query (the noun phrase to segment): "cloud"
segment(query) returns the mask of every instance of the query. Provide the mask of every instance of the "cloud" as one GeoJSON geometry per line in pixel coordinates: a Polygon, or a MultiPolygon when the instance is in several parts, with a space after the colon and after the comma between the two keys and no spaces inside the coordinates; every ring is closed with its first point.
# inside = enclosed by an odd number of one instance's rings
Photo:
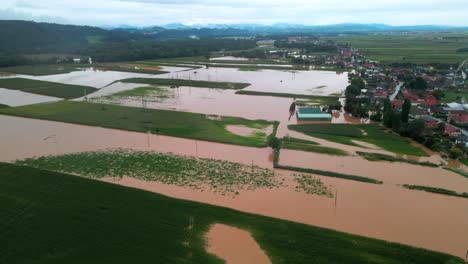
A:
{"type": "Polygon", "coordinates": [[[381,0],[377,1],[363,0],[270,0],[266,1],[262,0],[100,0],[96,1],[84,0],[64,0],[60,1],[50,0],[35,1],[29,0],[2,0],[3,13],[10,14],[0,16],[3,19],[10,17],[40,21],[50,19],[58,21],[61,17],[72,23],[92,25],[113,25],[128,24],[141,26],[156,25],[178,22],[189,24],[242,23],[257,23],[268,24],[281,22],[307,24],[312,25],[348,22],[359,23],[383,23],[395,25],[418,25],[422,24],[467,25],[466,15],[468,11],[466,0],[381,0]]]}

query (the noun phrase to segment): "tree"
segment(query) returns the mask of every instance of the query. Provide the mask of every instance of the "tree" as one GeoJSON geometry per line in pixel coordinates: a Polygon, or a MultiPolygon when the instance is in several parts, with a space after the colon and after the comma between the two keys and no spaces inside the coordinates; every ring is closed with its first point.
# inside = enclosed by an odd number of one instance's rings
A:
{"type": "Polygon", "coordinates": [[[438,90],[434,91],[432,95],[438,100],[441,100],[445,95],[445,93],[441,90],[438,90]]]}
{"type": "Polygon", "coordinates": [[[391,102],[388,98],[384,100],[384,110],[383,108],[384,113],[387,112],[387,111],[392,109],[392,107],[391,102]]]}
{"type": "Polygon", "coordinates": [[[392,128],[393,111],[394,110],[390,108],[385,111],[384,110],[383,119],[384,126],[389,127],[387,128],[392,128]]]}
{"type": "Polygon", "coordinates": [[[273,150],[278,151],[280,149],[281,145],[281,139],[280,139],[276,137],[272,137],[268,139],[268,146],[272,148],[273,150]]]}
{"type": "Polygon", "coordinates": [[[407,127],[406,132],[408,135],[410,137],[417,140],[421,137],[426,127],[426,126],[423,120],[418,119],[410,122],[409,122],[407,127]]]}
{"type": "Polygon", "coordinates": [[[402,108],[401,116],[401,120],[403,123],[407,123],[409,119],[409,115],[411,106],[411,103],[409,99],[405,99],[402,108]]]}
{"type": "Polygon", "coordinates": [[[454,147],[449,150],[449,155],[452,159],[456,159],[460,158],[463,154],[463,151],[460,149],[456,147],[454,147]]]}
{"type": "Polygon", "coordinates": [[[411,82],[410,86],[412,89],[421,90],[426,90],[428,87],[428,85],[426,81],[421,77],[417,77],[413,82],[411,82]]]}
{"type": "Polygon", "coordinates": [[[445,123],[442,122],[438,124],[436,128],[436,132],[439,134],[443,134],[445,131],[446,127],[445,123]]]}
{"type": "Polygon", "coordinates": [[[347,99],[355,97],[361,93],[361,88],[360,90],[359,86],[353,85],[352,84],[348,86],[345,91],[345,95],[347,99]]]}
{"type": "Polygon", "coordinates": [[[399,132],[399,131],[401,127],[401,114],[397,112],[394,111],[392,115],[391,124],[392,130],[395,132],[399,132]]]}

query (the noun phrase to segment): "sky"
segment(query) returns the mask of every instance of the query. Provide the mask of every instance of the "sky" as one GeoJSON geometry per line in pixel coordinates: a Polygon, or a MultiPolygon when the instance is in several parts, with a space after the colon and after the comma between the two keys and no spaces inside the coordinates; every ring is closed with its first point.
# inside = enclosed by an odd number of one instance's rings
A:
{"type": "Polygon", "coordinates": [[[467,0],[315,0],[145,0],[2,0],[0,4],[0,19],[16,19],[67,24],[102,26],[117,26],[121,25],[142,26],[163,25],[171,23],[181,23],[189,25],[208,24],[237,24],[248,23],[263,24],[286,23],[310,25],[323,25],[343,23],[374,23],[394,25],[437,25],[468,26],[468,9],[467,0]]]}

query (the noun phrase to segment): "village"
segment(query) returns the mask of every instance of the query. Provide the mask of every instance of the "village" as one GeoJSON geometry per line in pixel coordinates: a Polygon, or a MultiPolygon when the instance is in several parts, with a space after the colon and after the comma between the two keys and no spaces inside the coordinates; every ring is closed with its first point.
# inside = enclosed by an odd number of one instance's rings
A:
{"type": "Polygon", "coordinates": [[[264,40],[260,44],[278,48],[270,52],[270,58],[275,59],[288,58],[294,63],[303,65],[312,70],[323,70],[348,71],[351,84],[348,88],[346,93],[347,103],[344,109],[354,116],[382,123],[401,135],[411,137],[435,152],[440,152],[444,158],[459,159],[463,162],[463,157],[468,154],[468,104],[464,103],[467,89],[467,64],[465,60],[461,65],[428,64],[422,65],[407,63],[384,63],[368,59],[362,52],[348,45],[339,44],[316,37],[305,37],[289,37],[278,45],[278,41],[264,40]],[[403,123],[414,122],[419,128],[416,135],[403,131],[401,120],[392,128],[392,115],[399,115],[395,119],[403,119],[403,123]],[[409,106],[409,112],[405,115],[403,110],[405,103],[409,106]],[[356,88],[356,83],[352,80],[363,80],[362,84],[356,88]],[[386,108],[386,104],[391,104],[391,114],[386,108]],[[386,125],[385,118],[386,111],[390,116],[386,125]],[[316,50],[329,52],[312,52],[316,50]]]}

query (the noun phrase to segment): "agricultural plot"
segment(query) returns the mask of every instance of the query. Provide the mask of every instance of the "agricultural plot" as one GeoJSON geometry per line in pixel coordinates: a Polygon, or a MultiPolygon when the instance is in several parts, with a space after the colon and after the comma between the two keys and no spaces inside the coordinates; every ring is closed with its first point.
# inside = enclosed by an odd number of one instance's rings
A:
{"type": "Polygon", "coordinates": [[[282,148],[309,152],[315,152],[330,155],[344,156],[348,156],[350,154],[345,151],[340,149],[339,149],[322,146],[321,146],[314,142],[306,142],[308,141],[292,138],[284,138],[282,142],[282,148]]]}
{"type": "Polygon", "coordinates": [[[229,209],[183,200],[175,199],[157,194],[65,174],[8,164],[0,163],[0,184],[2,191],[0,218],[0,225],[2,233],[0,237],[0,255],[5,263],[80,263],[143,263],[151,259],[169,263],[222,263],[222,261],[206,251],[204,235],[214,223],[220,223],[248,230],[273,263],[312,263],[318,259],[323,263],[341,263],[345,259],[347,263],[364,263],[376,258],[380,263],[463,263],[462,259],[449,255],[330,230],[241,212],[229,209]],[[347,250],[335,250],[339,248],[347,250]]]}
{"type": "Polygon", "coordinates": [[[308,124],[304,125],[289,125],[288,128],[295,131],[308,135],[343,144],[354,146],[358,146],[360,145],[352,140],[360,141],[373,144],[385,150],[395,153],[418,156],[427,156],[423,149],[413,145],[405,138],[387,131],[378,125],[361,125],[339,124],[308,124]]]}
{"type": "Polygon", "coordinates": [[[261,120],[250,120],[233,117],[213,117],[194,113],[130,107],[93,103],[65,101],[51,104],[45,104],[1,109],[0,113],[10,115],[57,121],[110,128],[141,132],[149,132],[156,134],[224,143],[256,147],[267,147],[267,135],[263,134],[255,134],[246,136],[242,136],[232,133],[225,128],[230,125],[237,126],[243,126],[255,129],[265,129],[271,126],[277,126],[277,123],[261,120]]]}
{"type": "Polygon", "coordinates": [[[97,91],[97,89],[89,86],[74,85],[52,82],[36,80],[29,79],[23,78],[9,78],[5,79],[0,79],[0,88],[4,88],[14,90],[19,90],[25,92],[36,94],[49,96],[62,98],[67,99],[72,99],[84,96],[90,93],[97,91]]]}
{"type": "Polygon", "coordinates": [[[468,52],[458,52],[460,49],[468,47],[468,35],[465,33],[420,33],[416,34],[389,34],[367,35],[353,35],[331,38],[341,44],[349,43],[354,48],[356,48],[365,53],[370,59],[384,62],[415,63],[419,64],[436,63],[458,64],[464,60],[468,59],[468,52]]]}
{"type": "Polygon", "coordinates": [[[35,76],[43,76],[57,74],[62,74],[81,70],[76,67],[63,65],[28,65],[24,66],[20,66],[8,67],[0,68],[0,72],[16,74],[30,75],[35,76]]]}
{"type": "Polygon", "coordinates": [[[120,178],[125,176],[147,181],[151,181],[191,188],[197,190],[207,190],[225,195],[234,195],[243,190],[253,190],[259,188],[272,188],[281,186],[282,181],[274,174],[273,170],[224,161],[207,159],[199,159],[179,155],[118,149],[114,150],[70,154],[58,156],[47,156],[17,161],[16,164],[73,174],[93,178],[100,178],[111,177],[120,178]]]}
{"type": "Polygon", "coordinates": [[[339,96],[325,96],[305,95],[301,94],[283,93],[266,92],[256,91],[245,90],[241,90],[236,92],[236,94],[244,95],[259,96],[271,96],[275,97],[294,98],[304,99],[299,101],[298,100],[298,104],[307,105],[342,105],[339,101],[339,96]]]}
{"type": "Polygon", "coordinates": [[[229,89],[233,89],[237,90],[245,88],[251,84],[245,83],[218,82],[205,81],[201,81],[180,79],[151,78],[130,78],[128,79],[121,80],[121,82],[132,83],[137,83],[153,85],[157,85],[178,86],[184,86],[197,87],[208,88],[229,89]]]}

